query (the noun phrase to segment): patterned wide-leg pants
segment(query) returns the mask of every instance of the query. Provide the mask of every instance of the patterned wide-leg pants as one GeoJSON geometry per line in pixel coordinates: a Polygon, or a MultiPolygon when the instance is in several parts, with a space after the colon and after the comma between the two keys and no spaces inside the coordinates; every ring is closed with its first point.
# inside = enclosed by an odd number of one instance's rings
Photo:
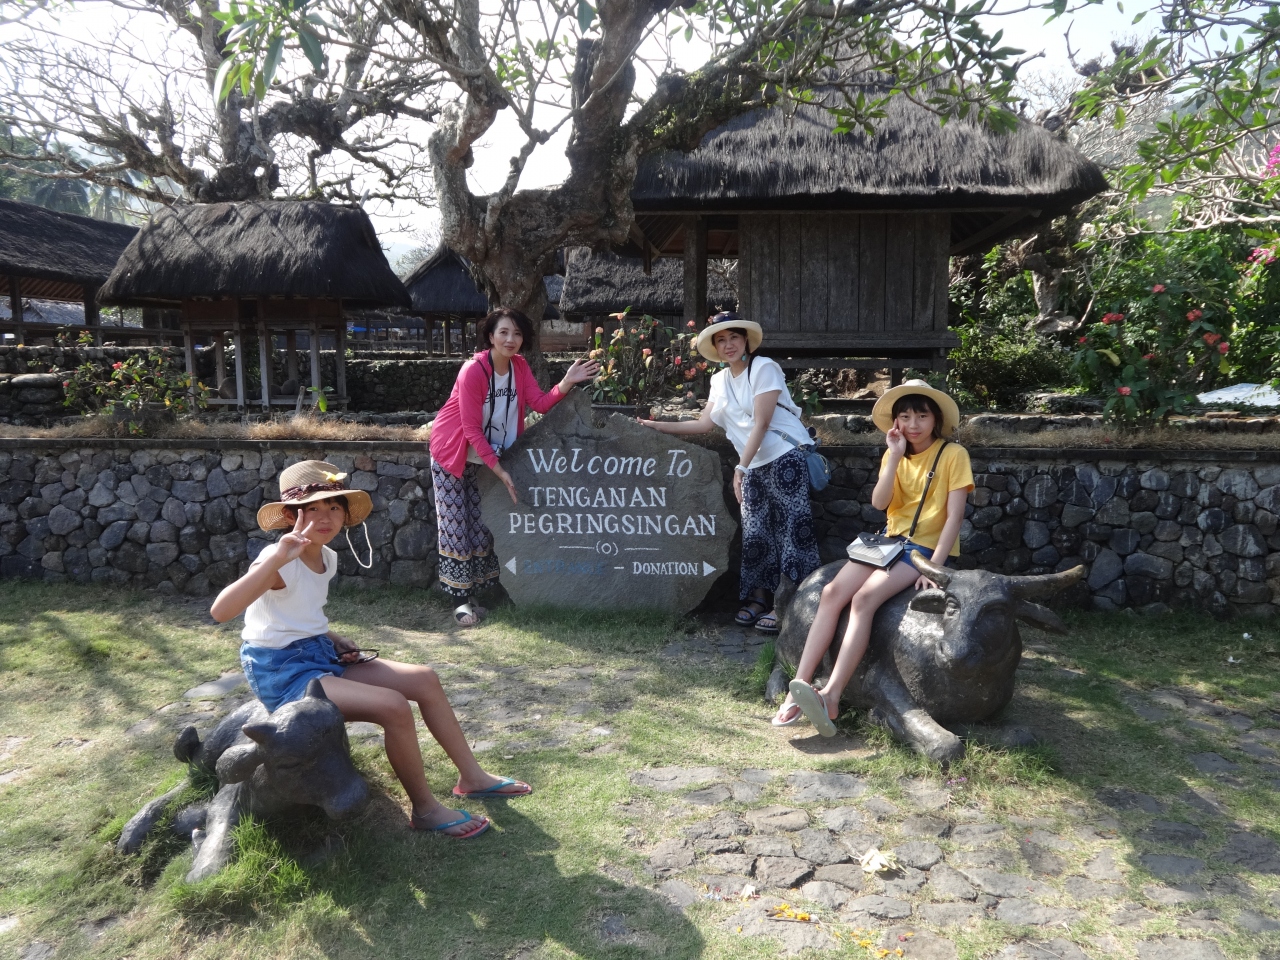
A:
{"type": "Polygon", "coordinates": [[[745,600],[756,589],[775,592],[782,573],[797,584],[820,565],[819,553],[813,526],[807,465],[804,456],[796,449],[766,464],[747,471],[743,481],[743,500],[741,508],[743,542],[742,546],[740,599],[745,600]]]}
{"type": "Polygon", "coordinates": [[[481,496],[477,483],[478,464],[467,463],[461,477],[455,477],[433,460],[431,467],[437,517],[439,562],[438,574],[442,590],[462,600],[499,578],[499,563],[493,551],[494,541],[491,531],[484,525],[481,515],[481,496]]]}

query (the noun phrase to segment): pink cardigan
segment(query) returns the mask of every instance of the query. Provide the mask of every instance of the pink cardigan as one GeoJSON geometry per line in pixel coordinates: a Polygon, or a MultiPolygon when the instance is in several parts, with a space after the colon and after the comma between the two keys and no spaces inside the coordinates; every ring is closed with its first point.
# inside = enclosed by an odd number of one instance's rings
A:
{"type": "MultiPolygon", "coordinates": [[[[429,447],[432,458],[455,477],[461,477],[466,464],[468,446],[474,446],[482,460],[492,469],[498,464],[498,458],[484,435],[482,413],[489,386],[490,364],[487,350],[476,354],[461,368],[450,396],[433,421],[429,447]]],[[[558,386],[543,394],[524,357],[517,355],[512,359],[518,411],[518,434],[523,433],[526,407],[544,414],[563,398],[558,386]]]]}

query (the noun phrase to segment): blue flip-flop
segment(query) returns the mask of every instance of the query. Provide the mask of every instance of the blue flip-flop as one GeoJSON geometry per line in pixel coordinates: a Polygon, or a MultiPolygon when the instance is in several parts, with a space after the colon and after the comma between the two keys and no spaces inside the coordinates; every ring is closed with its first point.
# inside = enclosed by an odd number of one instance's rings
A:
{"type": "Polygon", "coordinates": [[[829,737],[836,735],[836,726],[828,715],[827,706],[823,697],[811,684],[798,679],[790,681],[789,690],[793,701],[822,735],[829,737]]]}
{"type": "MultiPolygon", "coordinates": [[[[419,817],[411,815],[411,829],[440,833],[453,827],[471,822],[476,819],[469,813],[461,810],[462,816],[458,819],[435,826],[431,826],[424,823],[420,825],[419,817]]],[[[472,832],[461,835],[447,835],[454,839],[468,839],[478,836],[486,831],[491,823],[486,819],[482,827],[472,832]]]]}
{"type": "Polygon", "coordinates": [[[517,797],[530,795],[533,791],[531,786],[521,781],[506,777],[501,777],[499,782],[488,788],[482,790],[469,792],[460,792],[456,785],[452,791],[453,795],[458,798],[479,799],[487,799],[517,797]],[[503,792],[505,787],[520,785],[527,788],[521,791],[503,792]]]}

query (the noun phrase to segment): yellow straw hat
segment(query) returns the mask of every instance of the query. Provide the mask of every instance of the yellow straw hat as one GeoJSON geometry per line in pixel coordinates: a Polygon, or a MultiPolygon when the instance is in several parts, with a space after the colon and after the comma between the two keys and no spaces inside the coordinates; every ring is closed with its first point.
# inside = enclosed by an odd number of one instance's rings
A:
{"type": "Polygon", "coordinates": [[[713,341],[715,334],[725,329],[741,329],[746,331],[749,351],[754,354],[760,346],[763,338],[762,329],[758,323],[742,319],[737,314],[718,314],[714,321],[700,332],[696,341],[697,350],[706,359],[713,362],[722,362],[719,354],[716,350],[713,341]],[[719,320],[720,316],[728,319],[719,320]]]}
{"type": "Polygon", "coordinates": [[[895,403],[901,397],[912,394],[921,394],[929,397],[936,402],[943,415],[943,420],[939,432],[944,437],[949,436],[959,424],[960,416],[958,407],[954,400],[945,393],[932,387],[923,379],[912,379],[888,390],[878,399],[873,408],[872,419],[876,427],[887,433],[893,426],[894,421],[892,410],[895,403]]]}
{"type": "Polygon", "coordinates": [[[341,496],[347,499],[346,527],[352,527],[364,522],[373,508],[368,492],[348,488],[345,483],[347,475],[332,464],[314,459],[297,463],[285,469],[280,475],[281,501],[265,504],[258,510],[257,519],[260,527],[265,530],[284,529],[294,526],[285,513],[286,508],[295,508],[320,500],[341,496]]]}

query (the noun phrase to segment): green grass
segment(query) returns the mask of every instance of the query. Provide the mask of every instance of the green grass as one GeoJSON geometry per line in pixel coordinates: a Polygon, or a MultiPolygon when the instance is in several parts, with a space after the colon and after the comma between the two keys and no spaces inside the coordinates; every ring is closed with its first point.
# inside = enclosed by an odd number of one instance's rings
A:
{"type": "MultiPolygon", "coordinates": [[[[903,777],[950,784],[956,806],[980,806],[998,816],[1044,816],[1066,827],[1065,804],[1090,802],[1101,785],[1129,786],[1176,804],[1188,785],[1213,787],[1229,812],[1257,831],[1280,837],[1277,793],[1255,778],[1230,791],[1195,773],[1184,756],[1202,749],[1243,761],[1223,739],[1181,725],[1174,740],[1132,713],[1124,698],[1155,687],[1180,686],[1218,698],[1270,725],[1280,635],[1273,626],[1220,624],[1204,617],[1071,616],[1072,635],[1054,641],[1056,653],[1033,653],[1008,719],[1034,727],[1046,744],[1026,751],[972,745],[964,759],[945,772],[854,717],[841,718],[851,737],[834,753],[818,738],[771,731],[761,695],[768,668],[665,661],[656,655],[665,644],[711,626],[659,616],[500,609],[478,630],[457,630],[447,608],[415,590],[336,591],[329,605],[336,629],[390,657],[434,663],[468,723],[499,701],[518,707],[524,718],[487,726],[486,767],[536,784],[533,797],[467,808],[490,813],[496,829],[471,843],[415,834],[405,827],[405,799],[379,747],[356,740],[352,751],[375,799],[355,820],[335,825],[318,815],[279,825],[246,824],[236,833],[241,857],[219,877],[192,886],[182,880],[192,861],[188,845],[156,835],[138,858],[118,858],[111,845],[128,816],[182,778],[167,722],[125,735],[192,686],[237,666],[238,630],[210,622],[205,605],[130,593],[6,582],[0,594],[0,755],[0,772],[24,771],[0,792],[0,917],[18,917],[20,927],[0,936],[0,957],[17,956],[32,939],[59,944],[59,957],[201,958],[228,957],[676,958],[770,957],[777,953],[772,940],[745,940],[724,927],[732,905],[703,901],[684,914],[669,909],[640,870],[652,845],[705,814],[629,782],[635,769],[672,764],[857,771],[885,798],[904,804],[903,777]],[[602,918],[617,914],[633,932],[619,941],[600,938],[602,918]],[[123,919],[93,941],[80,928],[109,916],[123,919]]],[[[955,937],[964,958],[988,957],[1017,932],[987,921],[955,937]]],[[[428,779],[442,793],[453,784],[452,766],[423,732],[428,779]]],[[[1124,857],[1150,815],[1118,813],[1124,857]]],[[[1224,938],[1232,960],[1280,939],[1224,938]]],[[[1091,913],[1073,934],[1110,933],[1105,915],[1091,913]]],[[[779,779],[760,802],[791,803],[779,779]]],[[[1226,835],[1224,821],[1209,825],[1211,852],[1226,835]]],[[[1260,892],[1280,887],[1274,877],[1249,878],[1260,892]]],[[[835,956],[866,956],[850,946],[835,956]]]]}

